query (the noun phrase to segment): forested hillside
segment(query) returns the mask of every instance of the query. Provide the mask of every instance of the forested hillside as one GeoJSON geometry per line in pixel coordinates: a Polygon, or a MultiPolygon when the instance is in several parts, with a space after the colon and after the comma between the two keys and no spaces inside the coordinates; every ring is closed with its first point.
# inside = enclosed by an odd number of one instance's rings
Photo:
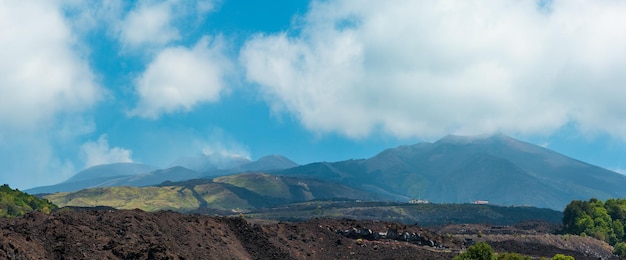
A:
{"type": "Polygon", "coordinates": [[[49,213],[53,209],[58,207],[45,199],[40,199],[36,197],[20,191],[19,190],[10,188],[7,184],[0,186],[0,217],[17,217],[33,211],[40,211],[45,213],[49,213]]]}

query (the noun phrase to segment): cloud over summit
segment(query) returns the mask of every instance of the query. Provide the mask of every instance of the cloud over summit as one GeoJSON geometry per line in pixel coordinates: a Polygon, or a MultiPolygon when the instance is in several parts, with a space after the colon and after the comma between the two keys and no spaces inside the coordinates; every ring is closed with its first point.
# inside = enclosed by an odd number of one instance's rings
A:
{"type": "Polygon", "coordinates": [[[626,122],[620,121],[626,108],[621,97],[626,96],[626,89],[622,87],[626,65],[624,61],[626,38],[626,5],[612,1],[554,1],[547,11],[532,1],[464,2],[453,1],[372,1],[367,4],[357,1],[314,2],[302,22],[299,33],[295,35],[288,34],[256,35],[241,50],[241,61],[245,66],[247,79],[260,85],[260,90],[275,110],[294,114],[310,131],[337,132],[353,138],[362,138],[377,130],[399,137],[430,137],[453,133],[474,134],[499,131],[526,134],[550,133],[571,122],[585,130],[606,132],[626,139],[626,122]]]}

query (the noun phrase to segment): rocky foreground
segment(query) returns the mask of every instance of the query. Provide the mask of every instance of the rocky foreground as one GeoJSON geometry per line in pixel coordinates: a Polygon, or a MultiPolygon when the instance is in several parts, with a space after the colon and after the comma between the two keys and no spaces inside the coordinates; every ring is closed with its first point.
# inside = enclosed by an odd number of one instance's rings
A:
{"type": "MultiPolygon", "coordinates": [[[[172,212],[160,212],[152,213],[134,210],[91,209],[87,210],[62,210],[50,214],[32,213],[13,219],[0,219],[0,259],[7,259],[451,259],[466,247],[467,239],[460,239],[457,235],[439,234],[417,226],[371,221],[317,219],[295,223],[249,220],[239,217],[217,217],[202,215],[189,215],[172,212]]],[[[529,255],[550,257],[557,253],[572,255],[579,259],[609,258],[611,254],[596,248],[592,254],[545,244],[542,248],[544,252],[529,251],[529,255]]],[[[497,251],[514,251],[524,254],[527,249],[537,249],[538,245],[525,246],[511,235],[512,242],[498,241],[497,251]]]]}

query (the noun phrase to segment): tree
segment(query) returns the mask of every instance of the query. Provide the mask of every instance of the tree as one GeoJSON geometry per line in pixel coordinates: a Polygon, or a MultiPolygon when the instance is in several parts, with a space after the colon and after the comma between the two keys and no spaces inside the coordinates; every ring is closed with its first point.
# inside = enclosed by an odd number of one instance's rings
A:
{"type": "Polygon", "coordinates": [[[612,225],[613,230],[618,240],[623,240],[625,237],[625,232],[623,222],[619,219],[614,219],[612,225]]]}
{"type": "Polygon", "coordinates": [[[584,229],[580,229],[579,225],[577,225],[577,219],[584,213],[588,215],[591,213],[591,208],[588,202],[578,200],[574,200],[567,205],[564,211],[563,220],[564,230],[566,233],[577,234],[584,232],[584,229]]]}
{"type": "Polygon", "coordinates": [[[579,235],[588,235],[613,245],[626,239],[626,230],[624,226],[626,222],[626,199],[610,199],[605,202],[595,199],[591,199],[586,202],[577,200],[573,201],[566,207],[563,218],[564,232],[579,235]]]}
{"type": "Polygon", "coordinates": [[[626,220],[626,199],[608,199],[605,203],[605,207],[610,215],[614,219],[626,220]]]}
{"type": "Polygon", "coordinates": [[[613,253],[621,257],[626,257],[626,243],[622,242],[618,242],[614,247],[613,253]]]}
{"type": "Polygon", "coordinates": [[[490,245],[484,242],[479,242],[474,245],[468,248],[467,252],[462,253],[454,258],[454,260],[492,260],[496,259],[494,255],[494,252],[490,245]]]}

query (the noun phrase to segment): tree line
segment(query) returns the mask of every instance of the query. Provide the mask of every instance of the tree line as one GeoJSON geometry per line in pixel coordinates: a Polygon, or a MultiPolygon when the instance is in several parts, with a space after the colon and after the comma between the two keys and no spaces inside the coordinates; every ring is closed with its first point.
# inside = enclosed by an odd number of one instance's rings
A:
{"type": "Polygon", "coordinates": [[[617,255],[626,256],[626,232],[625,228],[626,220],[626,199],[609,199],[604,202],[594,198],[587,201],[575,200],[569,203],[564,210],[563,223],[565,233],[586,236],[590,236],[606,242],[613,246],[617,255]]]}
{"type": "MultiPolygon", "coordinates": [[[[495,253],[491,246],[485,242],[479,242],[474,245],[470,247],[464,252],[454,257],[453,260],[532,260],[531,256],[526,256],[516,253],[512,252],[506,253],[495,253]]],[[[556,254],[555,256],[549,259],[543,257],[539,259],[543,260],[574,260],[573,256],[568,256],[561,254],[556,254]]]]}
{"type": "Polygon", "coordinates": [[[0,217],[18,217],[33,211],[40,211],[46,213],[50,213],[51,210],[57,208],[57,206],[45,199],[41,199],[35,196],[22,192],[17,189],[12,189],[6,184],[0,186],[0,217]]]}

